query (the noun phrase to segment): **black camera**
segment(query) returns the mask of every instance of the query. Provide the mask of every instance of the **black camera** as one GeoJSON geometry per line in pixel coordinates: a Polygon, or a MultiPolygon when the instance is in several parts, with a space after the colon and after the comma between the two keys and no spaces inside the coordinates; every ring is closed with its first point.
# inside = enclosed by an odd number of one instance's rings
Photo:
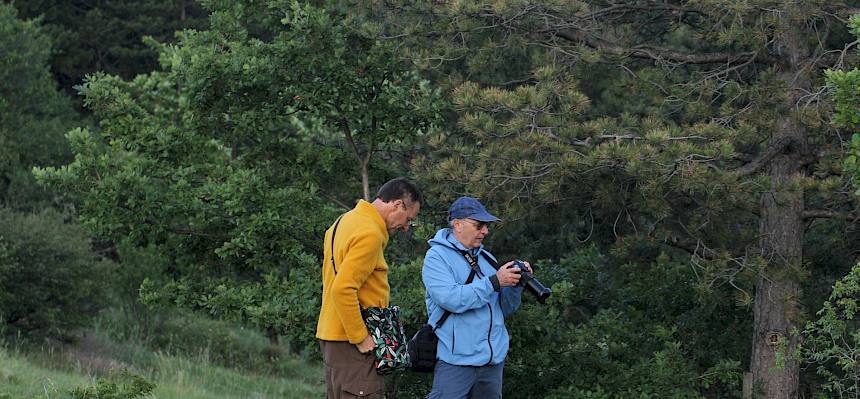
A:
{"type": "Polygon", "coordinates": [[[517,267],[520,271],[520,278],[518,286],[523,286],[536,296],[537,299],[540,303],[545,304],[547,298],[551,295],[552,291],[551,289],[546,287],[530,272],[526,268],[524,263],[519,260],[514,260],[512,267],[517,267]]]}

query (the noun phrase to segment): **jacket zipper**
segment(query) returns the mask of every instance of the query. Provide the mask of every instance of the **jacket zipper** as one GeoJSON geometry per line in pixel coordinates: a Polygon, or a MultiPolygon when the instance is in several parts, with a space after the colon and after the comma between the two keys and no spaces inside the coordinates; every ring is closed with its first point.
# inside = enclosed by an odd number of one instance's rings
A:
{"type": "Polygon", "coordinates": [[[492,328],[493,324],[493,314],[491,305],[488,302],[488,308],[490,312],[490,324],[487,337],[488,337],[488,345],[490,349],[490,357],[486,365],[490,365],[492,362],[494,354],[494,350],[492,346],[491,337],[492,328]]]}
{"type": "MultiPolygon", "coordinates": [[[[493,316],[493,312],[491,304],[488,302],[487,306],[490,314],[490,319],[488,332],[487,336],[487,340],[490,351],[490,357],[486,365],[491,365],[494,355],[494,350],[492,346],[491,336],[492,332],[493,322],[494,317],[493,316]]],[[[478,269],[481,273],[478,274],[483,274],[480,265],[480,259],[478,259],[478,269]]]]}

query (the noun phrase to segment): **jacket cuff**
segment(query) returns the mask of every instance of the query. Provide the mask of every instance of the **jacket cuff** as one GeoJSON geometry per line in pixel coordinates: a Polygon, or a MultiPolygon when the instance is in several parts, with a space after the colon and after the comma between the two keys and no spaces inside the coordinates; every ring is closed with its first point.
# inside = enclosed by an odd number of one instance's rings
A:
{"type": "Polygon", "coordinates": [[[496,275],[492,275],[489,279],[492,284],[493,288],[496,292],[499,292],[501,287],[497,276],[496,275]]]}

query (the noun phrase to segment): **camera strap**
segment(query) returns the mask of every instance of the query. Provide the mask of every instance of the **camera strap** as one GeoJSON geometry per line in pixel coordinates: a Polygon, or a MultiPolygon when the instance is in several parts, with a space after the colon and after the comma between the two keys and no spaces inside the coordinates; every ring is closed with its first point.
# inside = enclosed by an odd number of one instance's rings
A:
{"type": "Polygon", "coordinates": [[[494,269],[498,270],[499,266],[496,260],[491,257],[487,252],[482,250],[481,254],[490,264],[494,269]]]}

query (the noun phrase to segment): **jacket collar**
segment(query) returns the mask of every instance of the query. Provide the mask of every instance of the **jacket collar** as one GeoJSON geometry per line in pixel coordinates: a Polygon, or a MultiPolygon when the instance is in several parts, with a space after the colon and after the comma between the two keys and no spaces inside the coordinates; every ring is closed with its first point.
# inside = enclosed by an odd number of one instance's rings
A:
{"type": "Polygon", "coordinates": [[[372,204],[360,198],[354,209],[357,213],[370,218],[379,229],[384,238],[384,245],[387,245],[389,238],[387,227],[383,218],[372,204]]]}
{"type": "Polygon", "coordinates": [[[446,240],[452,247],[461,251],[465,251],[469,252],[472,256],[477,256],[483,248],[483,244],[477,248],[468,249],[463,245],[455,238],[453,233],[449,228],[447,233],[446,240]]]}

